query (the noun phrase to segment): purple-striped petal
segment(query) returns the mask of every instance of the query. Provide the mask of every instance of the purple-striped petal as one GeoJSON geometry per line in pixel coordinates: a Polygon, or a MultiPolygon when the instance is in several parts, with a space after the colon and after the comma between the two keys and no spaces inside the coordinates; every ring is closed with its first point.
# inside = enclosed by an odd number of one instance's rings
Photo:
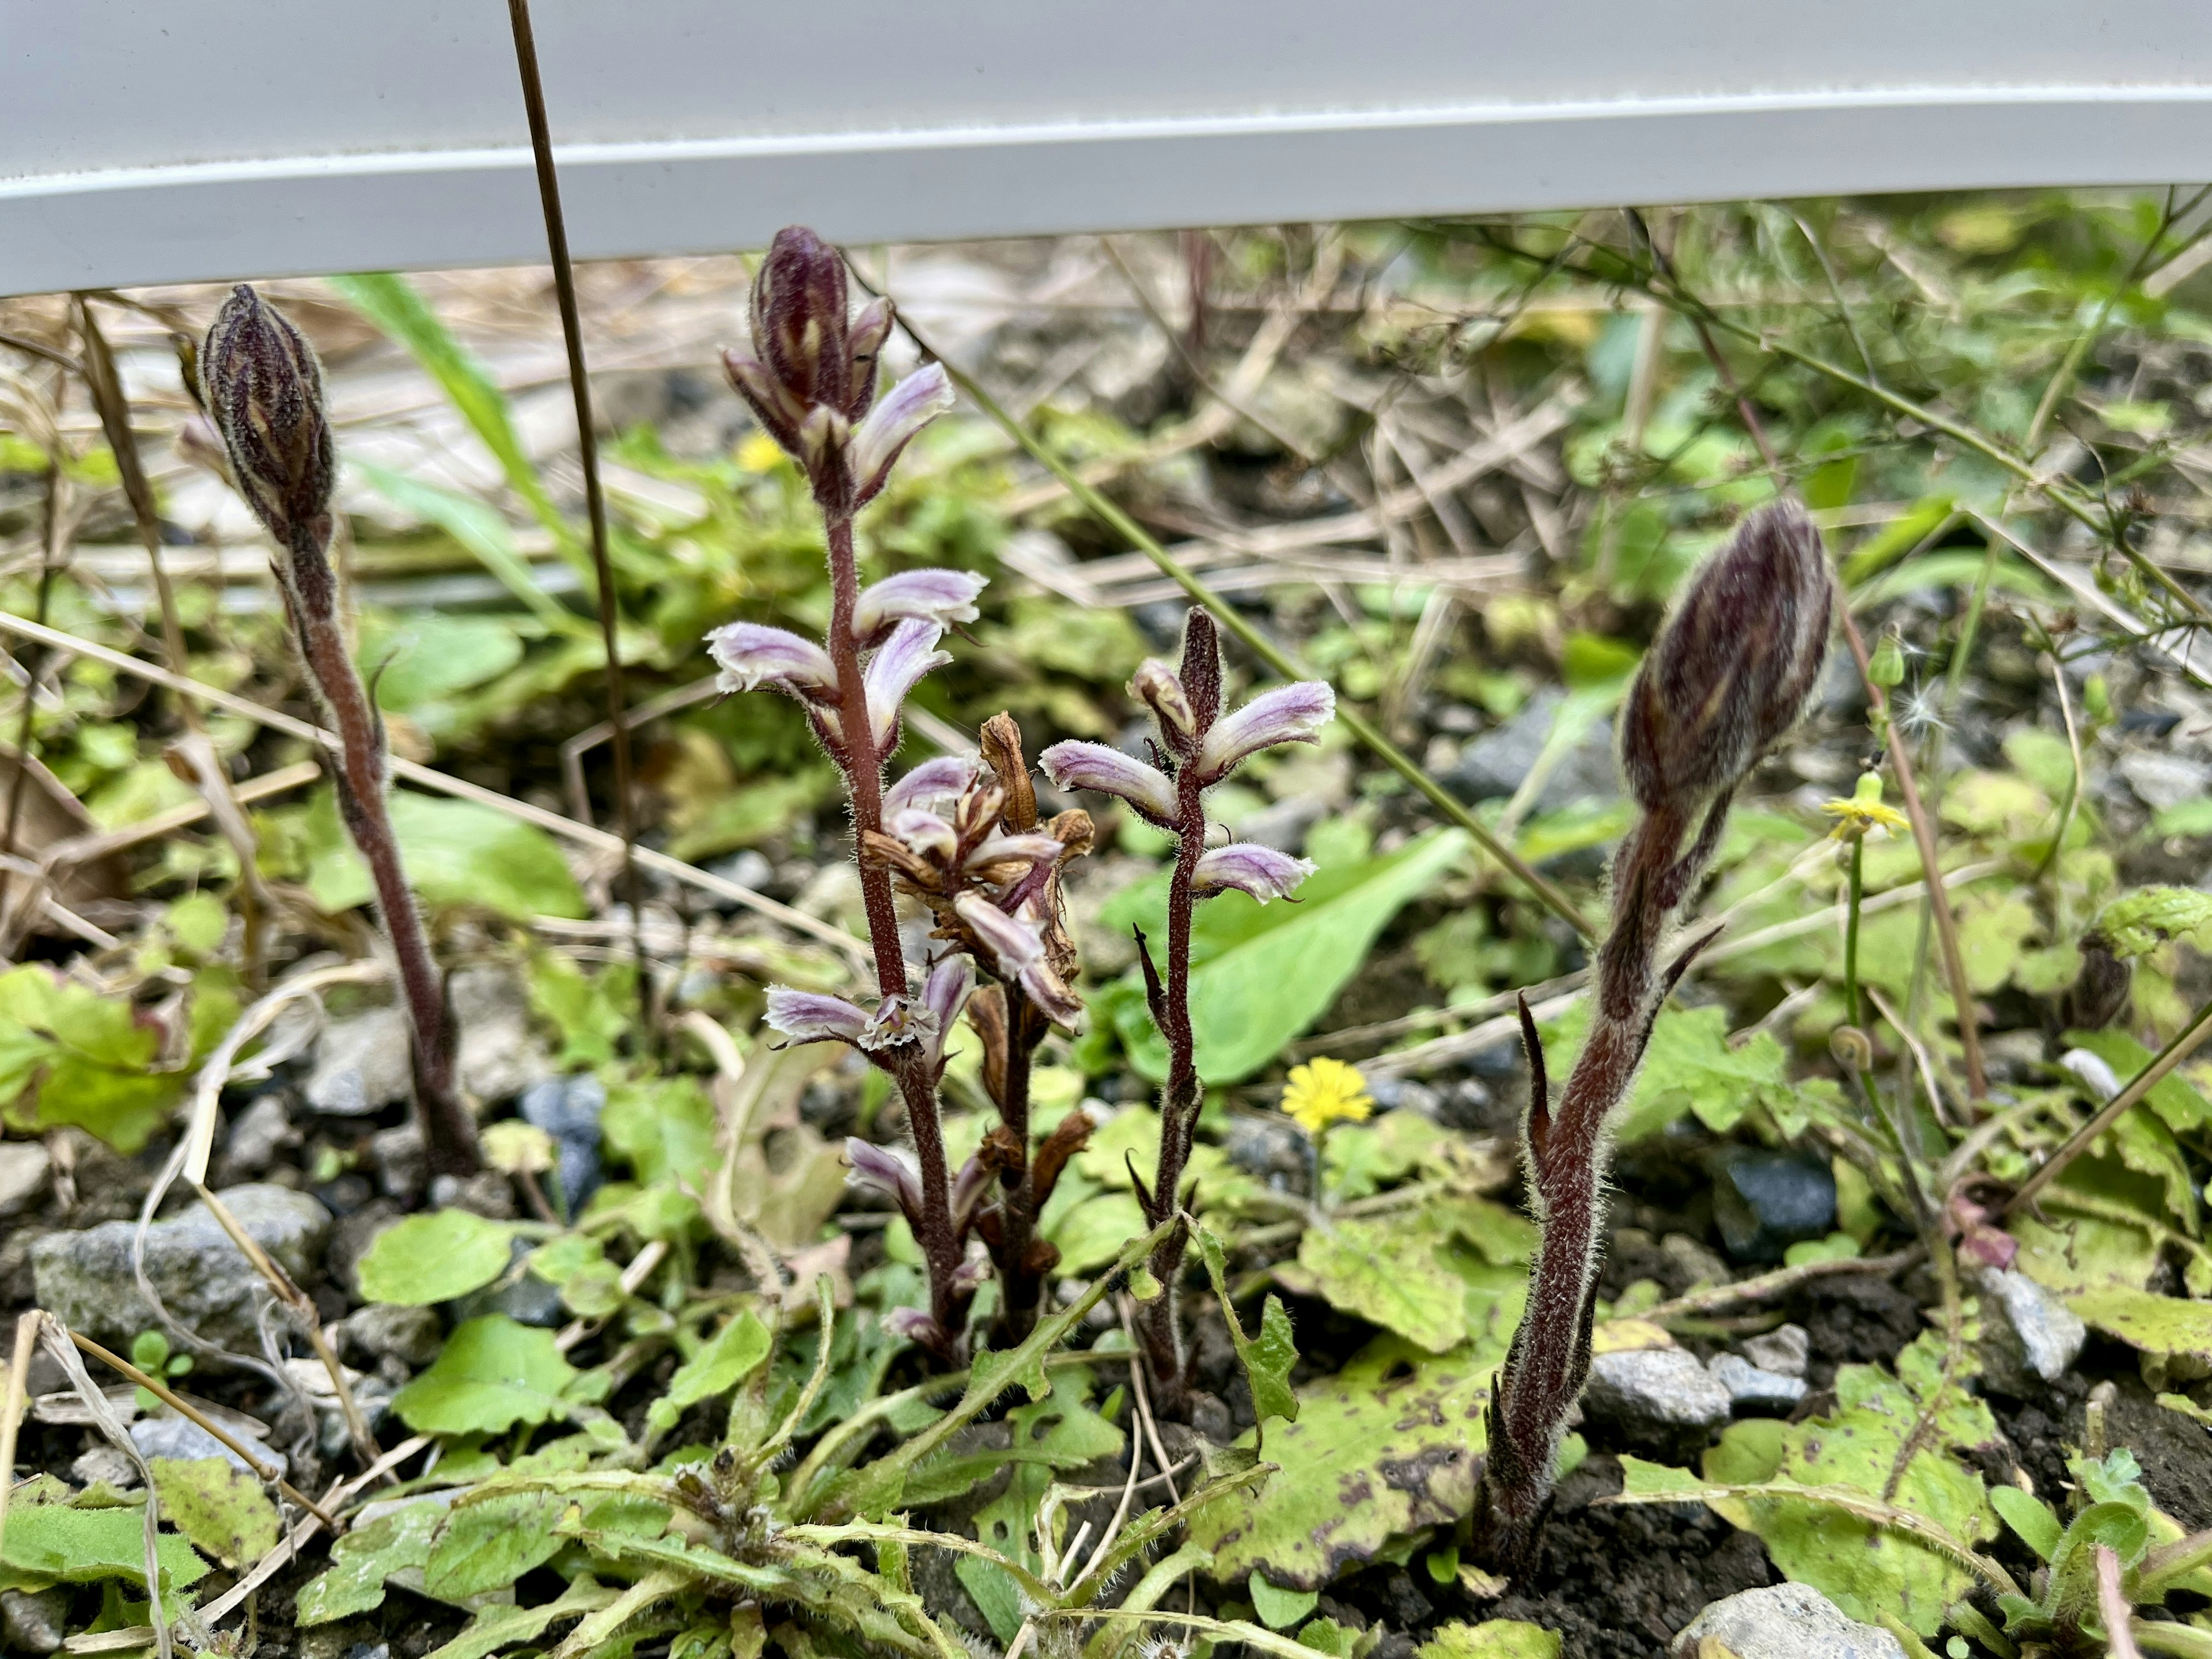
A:
{"type": "Polygon", "coordinates": [[[1199,859],[1194,872],[1193,891],[1203,895],[1234,889],[1243,891],[1263,903],[1276,898],[1286,897],[1317,868],[1312,862],[1255,842],[1236,843],[1206,852],[1199,859]]]}
{"type": "Polygon", "coordinates": [[[952,824],[935,812],[921,808],[907,807],[888,816],[885,823],[886,831],[915,854],[949,860],[957,849],[958,836],[952,824]]]}
{"type": "Polygon", "coordinates": [[[906,377],[878,402],[853,434],[848,459],[856,492],[856,505],[864,504],[881,490],[896,459],[911,439],[936,416],[953,407],[954,393],[942,365],[933,363],[906,377]]]}
{"type": "Polygon", "coordinates": [[[1044,947],[1040,930],[1036,926],[1013,917],[976,893],[963,892],[955,898],[953,909],[986,951],[994,971],[1003,980],[1015,981],[1024,969],[1043,957],[1044,947]]]}
{"type": "Polygon", "coordinates": [[[1063,844],[1048,836],[1035,833],[1020,835],[1000,835],[988,837],[970,853],[963,867],[973,872],[994,864],[1014,860],[1035,863],[1057,860],[1065,850],[1063,844]]]}
{"type": "Polygon", "coordinates": [[[938,1018],[940,1034],[951,1030],[974,987],[974,966],[965,956],[954,951],[943,957],[932,967],[923,987],[923,1000],[938,1018]]]}
{"type": "Polygon", "coordinates": [[[985,1168],[979,1158],[970,1156],[956,1174],[952,1184],[950,1202],[952,1220],[957,1231],[964,1232],[977,1206],[988,1194],[995,1181],[995,1173],[985,1168]]]}
{"type": "Polygon", "coordinates": [[[719,665],[718,689],[726,693],[750,690],[765,685],[804,697],[832,690],[836,669],[823,647],[789,630],[741,621],[718,628],[706,635],[714,660],[719,665]]]}
{"type": "Polygon", "coordinates": [[[854,1136],[847,1139],[843,1152],[851,1170],[849,1183],[857,1188],[876,1192],[894,1199],[910,1219],[920,1212],[921,1196],[918,1166],[912,1156],[902,1149],[879,1146],[854,1136]]]}
{"type": "Polygon", "coordinates": [[[833,1040],[858,1043],[870,1018],[863,1009],[843,999],[823,994],[804,992],[784,987],[771,987],[766,994],[765,1023],[773,1030],[799,1042],[833,1040]]]}
{"type": "Polygon", "coordinates": [[[925,807],[960,796],[971,786],[976,773],[976,761],[973,757],[940,756],[918,764],[890,786],[884,793],[884,810],[887,817],[910,807],[925,807]]]}
{"type": "Polygon", "coordinates": [[[1172,828],[1178,811],[1175,784],[1161,771],[1103,744],[1084,741],[1066,741],[1048,747],[1038,758],[1042,767],[1057,787],[1066,790],[1087,790],[1121,798],[1153,822],[1172,828]]]}
{"type": "Polygon", "coordinates": [[[916,619],[898,623],[887,640],[871,659],[864,675],[872,739],[879,752],[887,748],[896,728],[903,701],[915,685],[927,672],[952,661],[951,655],[935,648],[942,630],[934,624],[916,619]]]}
{"type": "Polygon", "coordinates": [[[1204,738],[1199,764],[1208,782],[1215,781],[1253,752],[1285,743],[1316,741],[1318,732],[1334,714],[1334,696],[1332,689],[1322,682],[1299,682],[1267,690],[1215,724],[1204,738]]]}
{"type": "Polygon", "coordinates": [[[788,453],[796,455],[799,450],[798,428],[805,410],[785,388],[764,362],[734,350],[724,350],[723,362],[728,377],[769,436],[788,453]]]}
{"type": "Polygon", "coordinates": [[[977,620],[976,599],[988,583],[988,579],[968,572],[933,568],[901,573],[866,587],[858,597],[854,620],[854,637],[865,646],[873,643],[897,621],[915,619],[934,623],[942,628],[977,620]]]}
{"type": "Polygon", "coordinates": [[[1177,754],[1187,753],[1186,743],[1194,731],[1195,720],[1186,690],[1176,672],[1158,659],[1147,659],[1141,664],[1127,686],[1130,693],[1150,707],[1164,737],[1177,754]]]}

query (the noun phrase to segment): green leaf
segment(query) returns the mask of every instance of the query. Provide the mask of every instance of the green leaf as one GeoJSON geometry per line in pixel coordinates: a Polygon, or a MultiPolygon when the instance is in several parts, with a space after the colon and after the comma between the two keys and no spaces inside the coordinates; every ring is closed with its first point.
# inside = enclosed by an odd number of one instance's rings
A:
{"type": "Polygon", "coordinates": [[[472,555],[550,629],[575,634],[584,627],[582,620],[566,610],[541,585],[534,571],[515,545],[513,531],[496,509],[476,497],[440,488],[355,456],[348,458],[348,469],[401,508],[445,531],[472,555]]]}
{"type": "Polygon", "coordinates": [[[555,1622],[597,1611],[613,1602],[617,1592],[611,1587],[602,1587],[587,1573],[574,1578],[557,1599],[532,1607],[495,1604],[480,1609],[462,1633],[433,1651],[428,1659],[486,1659],[503,1648],[537,1642],[555,1622]]]}
{"type": "Polygon", "coordinates": [[[2159,1224],[2164,1204],[2161,1187],[2106,1157],[2079,1158],[2046,1191],[2040,1218],[2019,1212],[2008,1218],[2008,1229],[2021,1243],[2015,1266],[2045,1287],[2063,1297],[2116,1285],[2142,1289],[2157,1267],[2160,1247],[2159,1224]],[[2078,1196],[2086,1207],[2076,1212],[2068,1201],[2078,1196]]]}
{"type": "Polygon", "coordinates": [[[423,1567],[424,1592],[441,1600],[456,1601],[512,1585],[522,1575],[552,1558],[565,1541],[554,1530],[568,1500],[555,1491],[535,1491],[499,1494],[477,1502],[456,1504],[440,1528],[423,1567]]]}
{"type": "Polygon", "coordinates": [[[1248,1589],[1254,1607],[1261,1621],[1270,1629],[1281,1630],[1294,1625],[1312,1613],[1319,1600],[1319,1591],[1279,1589],[1256,1569],[1248,1577],[1248,1589]]]}
{"type": "Polygon", "coordinates": [[[2006,1524],[2046,1563],[2057,1554],[2063,1530],[2056,1515],[2042,1501],[2014,1486],[2000,1484],[1990,1487],[1988,1495],[1991,1505],[2006,1524]]]}
{"type": "Polygon", "coordinates": [[[149,1461],[162,1515],[201,1550],[230,1568],[256,1561],[276,1545],[281,1522],[276,1509],[255,1476],[221,1456],[188,1460],[155,1458],[149,1461]]]}
{"type": "MultiPolygon", "coordinates": [[[[544,915],[576,920],[586,914],[583,896],[556,843],[543,831],[486,805],[399,790],[390,797],[391,814],[410,886],[428,902],[437,907],[483,908],[519,922],[544,915]]],[[[310,802],[307,830],[311,849],[308,888],[319,908],[334,915],[368,902],[374,893],[367,866],[342,828],[332,793],[324,789],[310,802]]]]}
{"type": "Polygon", "coordinates": [[[1321,1296],[1339,1310],[1381,1326],[1436,1353],[1455,1348],[1470,1338],[1501,1340],[1525,1304],[1525,1264],[1535,1243],[1535,1229],[1525,1218],[1486,1200],[1468,1197],[1440,1200],[1370,1218],[1341,1218],[1304,1231],[1296,1267],[1278,1267],[1277,1278],[1289,1288],[1321,1296]]]}
{"type": "Polygon", "coordinates": [[[1083,1275],[1115,1259],[1128,1239],[1146,1230],[1141,1207],[1132,1192],[1109,1192],[1094,1196],[1072,1206],[1048,1227],[1045,1234],[1061,1253],[1057,1270],[1064,1275],[1083,1275]]]}
{"type": "Polygon", "coordinates": [[[2212,893],[2191,888],[2156,886],[2135,889],[2110,902],[2100,916],[2097,926],[2109,941],[2113,954],[2124,959],[2143,955],[2170,939],[2190,938],[2202,949],[2212,949],[2212,893]]]}
{"type": "Polygon", "coordinates": [[[1201,1256],[1226,1321],[1231,1339],[1251,1391],[1256,1419],[1263,1424],[1273,1416],[1296,1420],[1299,1403],[1288,1379],[1297,1358],[1289,1315],[1278,1297],[1270,1294],[1264,1304],[1260,1336],[1248,1339],[1232,1303],[1225,1279],[1225,1251],[1220,1239],[1202,1226],[1198,1231],[1201,1256]]]}
{"type": "Polygon", "coordinates": [[[501,1314],[469,1320],[451,1335],[435,1363],[394,1396],[392,1407],[410,1426],[422,1432],[459,1434],[503,1432],[518,1423],[540,1423],[565,1415],[568,1407],[562,1395],[578,1375],[562,1356],[551,1331],[526,1327],[501,1314]]]}
{"type": "Polygon", "coordinates": [[[1340,1123],[1331,1127],[1323,1142],[1322,1157],[1326,1185],[1340,1204],[1366,1197],[1401,1181],[1418,1169],[1425,1158],[1452,1141],[1450,1134],[1425,1115],[1411,1110],[1392,1110],[1366,1123],[1340,1123]]]}
{"type": "MultiPolygon", "coordinates": [[[[52,1503],[12,1503],[6,1518],[4,1548],[0,1548],[0,1589],[40,1588],[53,1583],[83,1583],[111,1579],[143,1587],[145,1570],[143,1512],[137,1507],[79,1510],[52,1503]]],[[[157,1540],[156,1559],[165,1592],[188,1587],[211,1570],[182,1538],[164,1533],[157,1540]]]]}
{"type": "MultiPolygon", "coordinates": [[[[1278,1587],[1318,1591],[1340,1573],[1376,1559],[1392,1540],[1425,1528],[1449,1525],[1468,1511],[1485,1437],[1484,1414],[1497,1353],[1480,1358],[1471,1351],[1433,1359],[1394,1338],[1370,1343],[1336,1376],[1318,1380],[1301,1392],[1298,1419],[1267,1426],[1267,1456],[1281,1467],[1253,1500],[1211,1505],[1191,1517],[1188,1541],[1214,1554],[1212,1577],[1232,1583],[1261,1569],[1278,1587]]],[[[1249,1431],[1237,1443],[1255,1446],[1257,1437],[1249,1431]]]]}
{"type": "MultiPolygon", "coordinates": [[[[1322,872],[1308,879],[1292,902],[1261,905],[1242,893],[1226,893],[1200,905],[1194,927],[1190,1002],[1199,1073],[1208,1085],[1234,1083],[1260,1069],[1326,1010],[1358,968],[1376,936],[1403,905],[1419,895],[1464,854],[1468,840],[1461,830],[1434,831],[1392,854],[1322,872]]],[[[1156,1082],[1166,1075],[1166,1052],[1139,996],[1121,1000],[1108,1012],[1139,1073],[1156,1082]]],[[[1141,925],[1156,951],[1165,948],[1164,884],[1147,884],[1117,898],[1106,925],[1141,925]]]]}
{"type": "MultiPolygon", "coordinates": [[[[2146,1097],[2147,1103],[2176,1133],[2187,1133],[2212,1121],[2212,1103],[2177,1070],[2158,1081],[2146,1097]]],[[[2084,1048],[2105,1060],[2124,1083],[2140,1073],[2154,1057],[2148,1049],[2123,1031],[2109,1029],[2095,1031],[2069,1030],[2063,1038],[2069,1047],[2084,1048]]]]}
{"type": "Polygon", "coordinates": [[[295,1601],[295,1621],[302,1626],[318,1626],[375,1609],[382,1604],[386,1581],[393,1573],[422,1569],[429,1559],[434,1534],[446,1515],[442,1504],[433,1500],[410,1503],[347,1533],[331,1546],[330,1569],[302,1588],[295,1601]]]}
{"type": "Polygon", "coordinates": [[[2184,1357],[2203,1365],[2212,1365],[2212,1304],[2160,1296],[2145,1291],[2112,1285],[2067,1297],[2067,1304],[2085,1323],[2146,1353],[2168,1358],[2184,1357]]]}
{"type": "MultiPolygon", "coordinates": [[[[1662,1009],[1652,1029],[1647,1054],[1617,1130],[1620,1139],[1632,1142],[1660,1133],[1686,1114],[1693,1113],[1709,1130],[1723,1134],[1733,1129],[1756,1104],[1784,1104],[1790,1097],[1787,1054],[1772,1034],[1760,1030],[1738,1048],[1729,1046],[1729,1020],[1725,1008],[1711,1006],[1691,1010],[1662,1009]]],[[[1547,1065],[1555,1077],[1567,1074],[1581,1047],[1589,1021],[1588,1006],[1578,1003],[1543,1030],[1547,1065]]]]}
{"type": "Polygon", "coordinates": [[[1453,1623],[1438,1627],[1416,1651],[1417,1659],[1559,1659],[1562,1650],[1561,1634],[1530,1622],[1507,1620],[1491,1620],[1477,1624],[1453,1623]]]}
{"type": "Polygon", "coordinates": [[[550,498],[515,432],[506,398],[481,362],[455,338],[405,277],[389,272],[329,276],[328,283],[366,319],[414,355],[497,460],[511,485],[549,531],[567,544],[574,536],[550,498]]]}
{"type": "Polygon", "coordinates": [[[510,1265],[514,1228],[456,1207],[406,1218],[378,1234],[357,1267],[361,1294],[370,1303],[424,1306],[453,1300],[494,1282],[510,1265]]]}
{"type": "Polygon", "coordinates": [[[749,1308],[726,1322],[718,1334],[674,1373],[664,1395],[649,1407],[648,1421],[659,1431],[673,1426],[684,1408],[731,1390],[769,1355],[774,1341],[767,1328],[749,1308]]]}
{"type": "Polygon", "coordinates": [[[402,613],[371,612],[363,618],[360,661],[365,678],[373,678],[378,706],[407,713],[504,675],[522,659],[523,644],[510,620],[492,616],[447,616],[434,612],[410,611],[402,613]]]}

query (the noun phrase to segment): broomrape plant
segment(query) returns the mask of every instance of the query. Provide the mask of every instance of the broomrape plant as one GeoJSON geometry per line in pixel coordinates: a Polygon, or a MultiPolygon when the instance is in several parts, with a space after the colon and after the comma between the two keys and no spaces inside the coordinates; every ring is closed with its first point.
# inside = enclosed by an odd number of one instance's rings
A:
{"type": "Polygon", "coordinates": [[[1589,1035],[1555,1107],[1549,1092],[1541,1046],[1524,998],[1520,1015],[1533,1078],[1525,1135],[1528,1184],[1541,1231],[1526,1310],[1499,1374],[1488,1413],[1488,1449],[1476,1500],[1473,1536],[1479,1556],[1492,1569],[1519,1575],[1533,1565],[1553,1498],[1554,1467],[1567,1416],[1589,1372],[1598,1250],[1613,1119],[1630,1092],[1661,1004],[1712,933],[1692,940],[1660,965],[1679,915],[1718,842],[1733,794],[1760,757],[1796,723],[1820,672],[1830,625],[1833,586],[1818,530],[1802,506],[1783,501],[1755,513],[1697,576],[1639,668],[1620,719],[1620,763],[1641,815],[1613,860],[1612,927],[1597,955],[1589,1035]]]}
{"type": "Polygon", "coordinates": [[[349,653],[329,549],[336,524],[330,507],[337,465],[318,358],[298,329],[241,283],[222,308],[199,353],[202,398],[224,445],[234,483],[276,542],[272,566],[307,679],[339,739],[333,781],[342,817],[370,873],[411,1024],[416,1105],[430,1167],[435,1173],[473,1174],[480,1163],[473,1121],[455,1080],[455,1036],[441,976],[404,868],[388,807],[388,750],[384,724],[349,653]]]}
{"type": "Polygon", "coordinates": [[[1060,909],[1060,871],[1091,844],[1091,821],[1079,811],[1040,825],[1017,726],[1003,714],[986,726],[982,763],[952,756],[923,763],[886,789],[884,766],[898,745],[903,700],[924,675],[951,659],[937,647],[946,629],[975,619],[983,577],[949,569],[914,570],[861,587],[854,542],[854,515],[880,492],[905,445],[953,399],[944,369],[930,364],[877,396],[878,354],[892,323],[890,302],[878,300],[850,316],[842,258],[809,231],[793,227],[778,234],[751,290],[753,354],[725,353],[729,377],[768,432],[803,468],[823,522],[832,589],[831,619],[820,644],[781,629],[738,622],[708,635],[725,691],[773,688],[797,699],[846,786],[877,982],[872,1004],[778,987],[769,993],[767,1024],[791,1040],[846,1042],[892,1079],[905,1109],[915,1153],[848,1142],[855,1179],[896,1198],[927,1261],[931,1305],[896,1316],[896,1328],[946,1361],[963,1349],[969,1304],[991,1265],[1000,1272],[1001,1331],[1019,1337],[1033,1325],[1040,1288],[1057,1255],[1034,1237],[1035,1217],[1091,1125],[1079,1113],[1029,1157],[1028,1076],[1031,1054],[1051,1028],[1074,1029],[1083,1009],[1068,986],[1076,964],[1060,909]],[[948,1036],[964,1011],[985,1039],[987,1083],[1001,1110],[1002,1124],[957,1176],[948,1169],[939,1097],[948,1036]],[[901,890],[930,908],[943,949],[924,965],[907,962],[895,899],[901,890]]]}
{"type": "MultiPolygon", "coordinates": [[[[1179,671],[1152,659],[1140,665],[1129,690],[1149,708],[1158,732],[1149,765],[1103,744],[1077,740],[1054,744],[1039,757],[1048,776],[1061,788],[1093,790],[1124,800],[1142,819],[1175,836],[1176,850],[1169,892],[1164,981],[1139,933],[1139,952],[1152,1017],[1169,1051],[1169,1066],[1161,1097],[1160,1146],[1152,1183],[1135,1182],[1147,1225],[1160,1228],[1180,1212],[1182,1184],[1202,1101],[1189,1002],[1192,918],[1196,901],[1234,889],[1262,902],[1289,896],[1316,866],[1302,859],[1263,846],[1234,843],[1209,848],[1203,794],[1255,753],[1291,742],[1313,742],[1334,713],[1334,691],[1322,682],[1294,683],[1264,692],[1232,713],[1222,713],[1222,665],[1217,626],[1205,611],[1188,613],[1179,671]]],[[[1187,1229],[1178,1225],[1167,1231],[1148,1264],[1162,1291],[1146,1307],[1142,1331],[1162,1410],[1187,1412],[1191,1392],[1188,1353],[1176,1315],[1175,1285],[1188,1243],[1187,1229]]]]}

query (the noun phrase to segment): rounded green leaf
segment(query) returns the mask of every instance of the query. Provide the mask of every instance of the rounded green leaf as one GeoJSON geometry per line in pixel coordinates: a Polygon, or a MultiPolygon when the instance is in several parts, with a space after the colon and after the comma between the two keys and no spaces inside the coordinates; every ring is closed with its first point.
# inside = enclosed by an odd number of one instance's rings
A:
{"type": "Polygon", "coordinates": [[[469,1321],[454,1332],[435,1364],[394,1396],[393,1409],[415,1431],[442,1434],[500,1433],[520,1423],[539,1423],[566,1414],[565,1391],[579,1374],[563,1359],[552,1331],[526,1327],[504,1316],[494,1315],[469,1321]]]}
{"type": "Polygon", "coordinates": [[[514,1229],[464,1210],[451,1209],[407,1218],[377,1236],[357,1267],[361,1294],[370,1302],[423,1306],[453,1300],[494,1281],[508,1267],[514,1229]]]}

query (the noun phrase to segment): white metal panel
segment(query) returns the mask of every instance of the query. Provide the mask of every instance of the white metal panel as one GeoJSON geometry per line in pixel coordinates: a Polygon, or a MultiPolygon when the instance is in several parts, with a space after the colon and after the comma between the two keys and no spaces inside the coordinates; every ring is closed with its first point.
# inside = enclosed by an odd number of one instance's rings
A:
{"type": "MultiPolygon", "coordinates": [[[[2147,182],[2212,176],[2212,8],[2200,0],[539,0],[534,8],[576,252],[598,257],[752,246],[794,218],[854,241],[1919,188],[2147,182]]],[[[368,267],[490,264],[543,257],[504,8],[497,0],[0,0],[0,292],[368,267]]]]}

